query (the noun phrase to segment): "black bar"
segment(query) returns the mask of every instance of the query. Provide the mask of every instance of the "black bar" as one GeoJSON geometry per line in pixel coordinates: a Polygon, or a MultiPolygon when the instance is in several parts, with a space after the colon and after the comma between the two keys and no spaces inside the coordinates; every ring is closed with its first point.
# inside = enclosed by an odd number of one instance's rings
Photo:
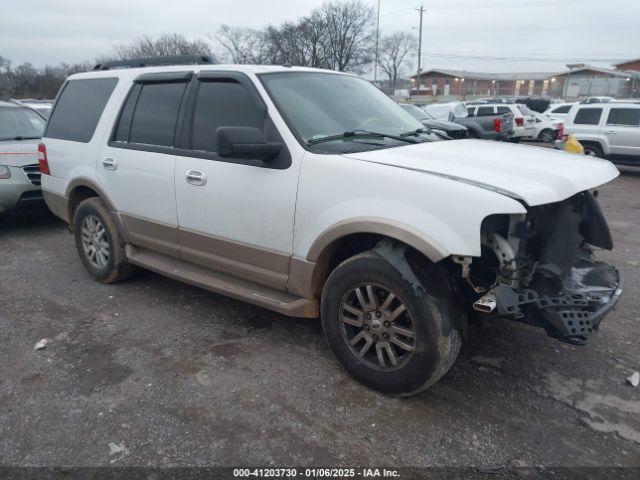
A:
{"type": "Polygon", "coordinates": [[[187,64],[214,64],[213,56],[208,55],[181,55],[177,56],[172,56],[152,57],[123,60],[108,61],[95,65],[94,70],[108,70],[114,68],[135,68],[153,66],[184,65],[187,64]]]}

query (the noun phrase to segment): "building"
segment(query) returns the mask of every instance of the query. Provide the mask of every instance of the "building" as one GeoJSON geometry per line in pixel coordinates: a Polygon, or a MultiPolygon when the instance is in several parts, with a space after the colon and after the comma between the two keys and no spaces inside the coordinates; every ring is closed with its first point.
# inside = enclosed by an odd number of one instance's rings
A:
{"type": "Polygon", "coordinates": [[[612,96],[618,98],[640,98],[640,59],[618,64],[615,69],[609,69],[591,66],[586,64],[571,64],[563,71],[540,73],[483,73],[460,70],[434,69],[422,71],[419,76],[419,89],[418,85],[418,74],[410,77],[412,95],[432,97],[469,99],[483,97],[506,97],[539,96],[575,100],[592,96],[612,96]]]}

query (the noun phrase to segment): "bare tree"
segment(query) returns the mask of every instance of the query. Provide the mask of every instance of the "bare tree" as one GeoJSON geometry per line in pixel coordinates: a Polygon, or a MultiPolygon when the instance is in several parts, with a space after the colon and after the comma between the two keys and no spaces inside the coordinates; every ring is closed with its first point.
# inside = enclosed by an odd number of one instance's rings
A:
{"type": "Polygon", "coordinates": [[[380,44],[379,57],[379,64],[381,68],[387,75],[389,79],[389,86],[391,91],[395,90],[396,83],[399,75],[405,65],[408,65],[408,57],[415,52],[416,42],[414,35],[406,32],[397,32],[387,36],[383,37],[380,44]]]}
{"type": "Polygon", "coordinates": [[[164,34],[155,39],[145,35],[138,38],[130,44],[118,45],[114,47],[116,54],[121,59],[125,59],[164,56],[212,54],[210,46],[205,40],[197,38],[193,40],[188,40],[184,36],[177,34],[164,34]]]}
{"type": "Polygon", "coordinates": [[[230,58],[232,63],[241,64],[257,64],[264,63],[264,59],[266,52],[265,32],[259,31],[254,29],[241,27],[233,27],[226,25],[222,25],[219,29],[215,37],[224,51],[222,56],[230,58]]]}
{"type": "Polygon", "coordinates": [[[361,72],[364,66],[372,61],[374,25],[374,9],[366,5],[360,0],[338,1],[327,2],[320,7],[320,13],[326,22],[327,28],[325,41],[329,54],[331,68],[341,71],[349,70],[361,72]]]}

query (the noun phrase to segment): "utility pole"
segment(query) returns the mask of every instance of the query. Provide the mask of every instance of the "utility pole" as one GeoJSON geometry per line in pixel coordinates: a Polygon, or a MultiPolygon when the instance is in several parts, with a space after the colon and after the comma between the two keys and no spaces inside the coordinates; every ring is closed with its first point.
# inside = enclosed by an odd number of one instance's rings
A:
{"type": "Polygon", "coordinates": [[[422,6],[418,9],[415,9],[420,13],[419,27],[419,31],[418,54],[417,70],[416,83],[416,92],[418,96],[420,93],[420,80],[421,66],[422,44],[422,38],[423,20],[424,6],[422,6]]]}
{"type": "Polygon", "coordinates": [[[379,58],[379,41],[380,19],[380,4],[381,0],[378,0],[377,9],[377,19],[375,47],[375,53],[374,76],[374,82],[377,82],[377,74],[379,58]]]}

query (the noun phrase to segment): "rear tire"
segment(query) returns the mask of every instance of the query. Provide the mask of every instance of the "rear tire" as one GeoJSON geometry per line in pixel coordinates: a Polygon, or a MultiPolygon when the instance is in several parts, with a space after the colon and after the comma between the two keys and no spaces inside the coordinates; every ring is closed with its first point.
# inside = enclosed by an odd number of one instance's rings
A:
{"type": "Polygon", "coordinates": [[[91,197],[81,202],[77,208],[74,217],[74,232],[76,247],[81,260],[86,270],[97,280],[103,283],[113,283],[129,277],[135,272],[134,267],[127,262],[124,249],[124,241],[121,236],[115,219],[103,201],[97,197],[91,197]]]}
{"type": "Polygon", "coordinates": [[[584,154],[588,156],[591,156],[600,158],[604,158],[604,155],[602,149],[599,145],[591,144],[585,144],[583,145],[584,149],[584,154]]]}
{"type": "Polygon", "coordinates": [[[539,140],[545,143],[549,143],[553,140],[554,136],[554,134],[553,130],[546,128],[548,129],[543,129],[538,136],[539,140]]]}
{"type": "Polygon", "coordinates": [[[417,274],[421,279],[416,286],[404,268],[402,273],[384,257],[372,250],[347,259],[334,269],[325,285],[321,302],[321,316],[324,332],[332,351],[343,366],[357,380],[371,388],[393,395],[411,395],[426,389],[442,377],[455,361],[460,350],[461,336],[454,323],[455,313],[451,296],[442,285],[446,283],[437,268],[426,264],[423,273],[417,274]],[[395,297],[389,302],[389,293],[395,297]]]}

